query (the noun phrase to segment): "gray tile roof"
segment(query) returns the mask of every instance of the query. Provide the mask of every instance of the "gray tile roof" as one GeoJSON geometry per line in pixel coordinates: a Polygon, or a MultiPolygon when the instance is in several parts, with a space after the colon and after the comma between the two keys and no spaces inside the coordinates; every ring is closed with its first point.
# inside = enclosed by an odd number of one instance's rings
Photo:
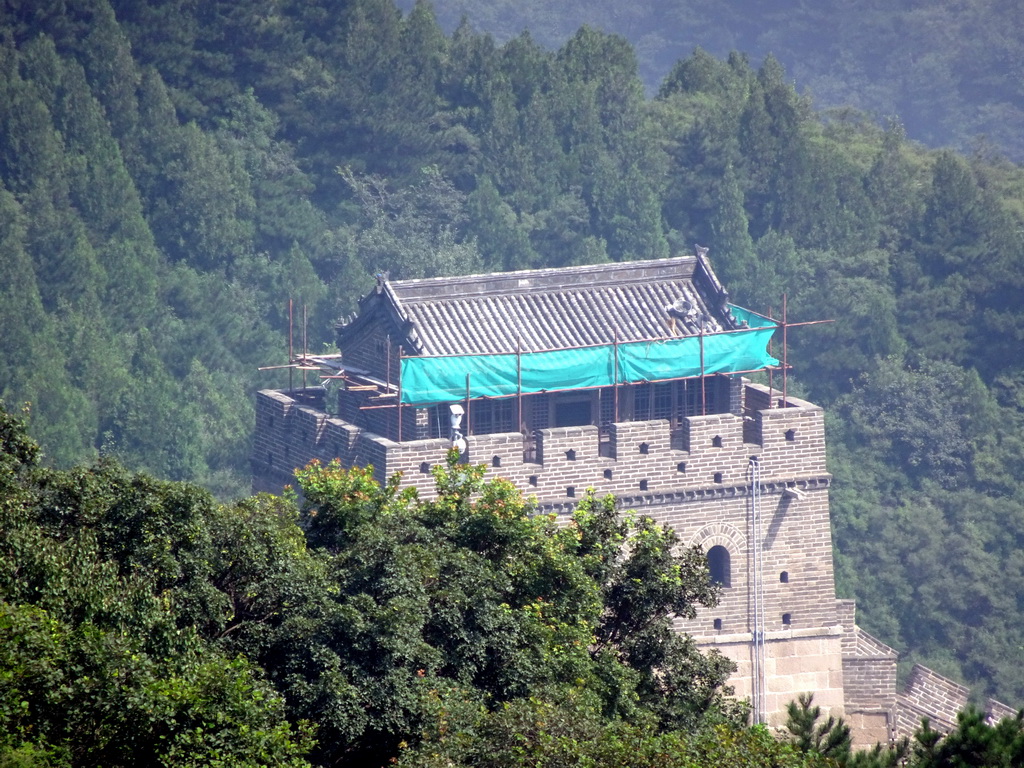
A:
{"type": "Polygon", "coordinates": [[[374,315],[372,301],[380,301],[404,333],[415,354],[438,355],[515,352],[518,344],[523,352],[611,343],[616,336],[620,342],[699,334],[734,328],[737,324],[725,307],[727,294],[702,256],[683,256],[670,259],[402,281],[386,281],[361,303],[360,318],[340,329],[339,342],[367,316],[374,315]]]}

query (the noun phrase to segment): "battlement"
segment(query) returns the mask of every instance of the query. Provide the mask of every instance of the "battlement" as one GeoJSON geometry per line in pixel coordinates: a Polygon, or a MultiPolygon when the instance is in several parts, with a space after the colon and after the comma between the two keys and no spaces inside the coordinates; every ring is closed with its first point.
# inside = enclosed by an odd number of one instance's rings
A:
{"type": "MultiPolygon", "coordinates": [[[[489,476],[506,478],[542,502],[570,503],[588,488],[622,497],[695,491],[726,494],[749,484],[748,469],[752,456],[758,459],[762,480],[789,482],[826,475],[823,411],[818,406],[790,397],[785,403],[765,386],[743,382],[743,416],[730,413],[683,417],[682,428],[673,433],[667,420],[619,422],[611,425],[604,439],[595,425],[540,429],[530,435],[514,432],[467,436],[466,461],[487,466],[489,476]]],[[[444,462],[450,443],[443,438],[397,442],[365,430],[303,402],[303,398],[282,391],[264,390],[257,394],[257,430],[251,460],[255,489],[276,492],[293,481],[293,470],[316,458],[325,463],[337,458],[344,466],[371,465],[380,482],[397,471],[426,498],[435,492],[431,466],[444,462]]]]}

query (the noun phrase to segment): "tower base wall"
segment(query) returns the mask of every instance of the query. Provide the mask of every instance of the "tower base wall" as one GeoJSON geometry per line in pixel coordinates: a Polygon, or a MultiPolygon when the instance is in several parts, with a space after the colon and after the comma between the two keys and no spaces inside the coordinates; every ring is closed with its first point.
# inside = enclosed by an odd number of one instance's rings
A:
{"type": "MultiPolygon", "coordinates": [[[[824,715],[843,716],[845,711],[843,670],[841,646],[842,627],[833,627],[766,633],[764,645],[764,666],[763,719],[770,726],[785,726],[787,705],[806,692],[814,693],[814,705],[821,707],[824,715]]],[[[737,669],[730,681],[738,698],[754,700],[757,663],[752,634],[746,633],[709,638],[697,637],[698,646],[706,650],[714,649],[737,664],[737,669]]]]}

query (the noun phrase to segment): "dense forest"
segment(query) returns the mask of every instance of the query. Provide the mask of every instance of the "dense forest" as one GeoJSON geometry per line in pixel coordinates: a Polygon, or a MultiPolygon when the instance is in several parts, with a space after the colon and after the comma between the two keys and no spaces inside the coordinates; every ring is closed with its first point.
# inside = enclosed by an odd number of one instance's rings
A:
{"type": "MultiPolygon", "coordinates": [[[[443,28],[452,31],[465,17],[471,26],[504,42],[528,30],[535,40],[551,49],[561,46],[584,24],[626,37],[635,49],[641,78],[650,93],[656,92],[664,76],[677,60],[701,48],[721,58],[738,49],[758,62],[770,54],[779,60],[801,92],[812,94],[818,109],[857,109],[871,114],[875,120],[898,115],[910,137],[932,145],[1003,153],[1018,162],[1024,160],[1024,141],[1020,129],[1024,116],[1024,43],[1017,32],[1024,27],[1024,8],[1012,0],[822,0],[733,1],[725,3],[714,0],[635,0],[626,7],[616,0],[591,0],[585,3],[524,2],[520,0],[434,0],[433,5],[443,28]]],[[[400,7],[411,10],[414,0],[399,0],[400,7]]]]}
{"type": "Polygon", "coordinates": [[[662,257],[703,243],[737,303],[778,312],[785,293],[791,320],[836,319],[791,333],[792,388],[827,407],[839,593],[858,599],[862,625],[915,660],[1011,704],[1024,703],[1024,554],[1024,322],[1024,173],[1000,155],[933,150],[911,141],[898,118],[882,124],[854,110],[819,113],[775,57],[754,65],[740,52],[718,57],[698,49],[670,66],[653,95],[644,90],[634,49],[626,39],[584,26],[553,51],[524,32],[500,43],[462,23],[447,35],[425,3],[403,13],[389,0],[323,4],[290,0],[216,1],[43,0],[0,4],[0,395],[14,411],[27,404],[31,432],[54,469],[114,460],[167,481],[192,480],[226,500],[246,495],[253,390],[284,381],[255,369],[286,356],[289,298],[308,309],[307,332],[312,349],[331,344],[333,320],[349,312],[379,270],[401,277],[662,257]]]}

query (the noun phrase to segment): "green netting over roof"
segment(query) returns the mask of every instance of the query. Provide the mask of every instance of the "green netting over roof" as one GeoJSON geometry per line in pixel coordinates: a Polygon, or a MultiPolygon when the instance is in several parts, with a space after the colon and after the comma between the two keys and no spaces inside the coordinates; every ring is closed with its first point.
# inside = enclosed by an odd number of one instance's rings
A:
{"type": "Polygon", "coordinates": [[[757,370],[780,362],[767,353],[767,345],[778,324],[743,308],[730,306],[733,316],[750,327],[744,330],[647,342],[631,342],[581,348],[512,354],[403,358],[401,362],[401,400],[403,404],[420,405],[461,401],[467,397],[497,397],[585,388],[698,376],[714,374],[757,370]],[[703,344],[703,369],[700,363],[703,344]]]}

